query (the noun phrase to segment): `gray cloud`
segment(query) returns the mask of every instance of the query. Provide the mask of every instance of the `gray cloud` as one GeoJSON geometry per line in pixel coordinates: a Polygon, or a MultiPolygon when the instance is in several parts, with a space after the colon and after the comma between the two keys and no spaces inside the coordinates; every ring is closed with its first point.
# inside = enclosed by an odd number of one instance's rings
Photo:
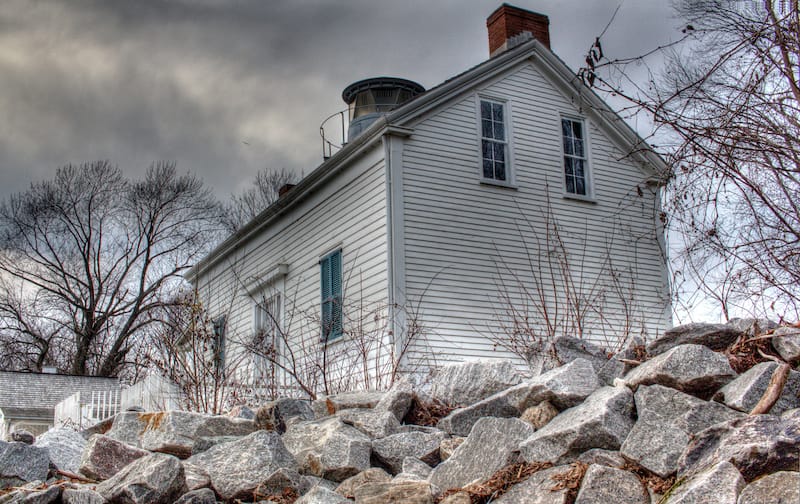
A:
{"type": "MultiPolygon", "coordinates": [[[[0,197],[25,189],[32,180],[49,177],[59,164],[109,158],[134,177],[156,159],[169,159],[203,177],[222,197],[243,187],[264,166],[284,167],[308,173],[322,160],[318,127],[323,118],[342,108],[341,89],[354,80],[377,75],[399,75],[431,87],[488,57],[484,20],[501,2],[484,0],[339,1],[325,0],[216,1],[6,0],[0,10],[0,197]]],[[[569,65],[578,68],[587,47],[605,25],[619,0],[519,1],[517,5],[550,15],[552,47],[569,65]]],[[[629,56],[670,39],[678,34],[662,0],[643,0],[623,4],[616,21],[604,39],[608,53],[629,56]]]]}

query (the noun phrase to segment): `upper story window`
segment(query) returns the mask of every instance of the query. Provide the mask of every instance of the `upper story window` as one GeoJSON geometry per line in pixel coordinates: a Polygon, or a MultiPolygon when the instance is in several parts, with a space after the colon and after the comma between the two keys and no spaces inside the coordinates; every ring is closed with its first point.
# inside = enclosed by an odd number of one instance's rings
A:
{"type": "Polygon", "coordinates": [[[323,341],[329,341],[341,337],[343,332],[342,325],[342,264],[341,249],[327,255],[320,260],[321,284],[321,325],[323,341]]]}
{"type": "Polygon", "coordinates": [[[589,191],[587,173],[587,162],[584,125],[583,121],[579,119],[569,118],[561,118],[563,146],[565,179],[565,188],[567,193],[584,196],[589,196],[589,191]]]}
{"type": "Polygon", "coordinates": [[[480,108],[481,140],[482,164],[482,179],[504,182],[509,182],[509,153],[507,137],[506,106],[503,102],[485,99],[480,99],[480,108]]]}

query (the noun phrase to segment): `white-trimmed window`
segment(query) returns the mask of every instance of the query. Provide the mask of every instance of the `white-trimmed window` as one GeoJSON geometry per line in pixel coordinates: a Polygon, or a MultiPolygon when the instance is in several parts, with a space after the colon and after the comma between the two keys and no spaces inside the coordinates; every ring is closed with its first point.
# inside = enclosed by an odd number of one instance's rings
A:
{"type": "Polygon", "coordinates": [[[563,146],[565,182],[565,193],[583,196],[589,196],[590,192],[588,176],[588,168],[586,139],[584,122],[580,119],[566,117],[562,117],[561,122],[563,146]]]}
{"type": "Polygon", "coordinates": [[[254,328],[255,334],[253,344],[257,348],[254,356],[255,378],[258,383],[277,384],[275,364],[282,354],[282,340],[280,332],[281,324],[281,296],[279,292],[268,297],[263,295],[262,300],[255,305],[254,320],[254,328]]]}
{"type": "Polygon", "coordinates": [[[483,180],[507,183],[511,182],[509,146],[508,145],[507,110],[505,102],[484,98],[480,98],[479,112],[480,118],[481,156],[481,175],[483,180]]]}

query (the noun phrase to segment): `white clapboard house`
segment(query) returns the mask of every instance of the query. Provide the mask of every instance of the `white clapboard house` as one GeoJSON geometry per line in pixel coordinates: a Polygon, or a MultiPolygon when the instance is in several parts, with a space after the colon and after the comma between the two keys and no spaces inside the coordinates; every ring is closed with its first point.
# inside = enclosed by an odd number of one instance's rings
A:
{"type": "Polygon", "coordinates": [[[280,199],[211,252],[188,273],[213,319],[219,345],[217,358],[232,363],[239,373],[252,374],[258,383],[318,390],[382,386],[395,374],[470,359],[530,357],[555,334],[578,336],[614,348],[635,336],[654,338],[671,323],[659,194],[665,163],[549,49],[548,17],[504,4],[487,19],[490,58],[429,90],[404,79],[382,77],[355,82],[342,93],[350,109],[348,138],[338,150],[329,143],[325,161],[296,185],[283,189],[280,199]],[[252,363],[242,361],[242,348],[254,351],[252,363]]]}

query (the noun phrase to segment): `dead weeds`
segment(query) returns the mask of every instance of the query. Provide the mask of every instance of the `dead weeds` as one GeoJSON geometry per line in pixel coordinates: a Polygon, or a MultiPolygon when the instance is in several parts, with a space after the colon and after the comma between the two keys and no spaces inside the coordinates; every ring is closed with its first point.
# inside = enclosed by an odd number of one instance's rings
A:
{"type": "Polygon", "coordinates": [[[441,418],[446,416],[456,408],[437,400],[427,401],[422,399],[415,393],[412,398],[412,403],[409,411],[403,419],[403,423],[424,426],[435,426],[441,418]]]}
{"type": "Polygon", "coordinates": [[[463,488],[455,489],[450,489],[443,493],[436,502],[440,502],[450,495],[463,492],[468,494],[472,504],[486,504],[507,492],[513,486],[525,480],[533,474],[541,470],[552,467],[552,463],[546,462],[523,462],[505,466],[496,472],[485,481],[478,483],[474,483],[463,488]]]}
{"type": "Polygon", "coordinates": [[[663,478],[655,474],[647,469],[636,463],[631,461],[627,461],[621,468],[634,474],[646,487],[651,489],[654,493],[663,494],[669,490],[674,484],[676,479],[675,475],[670,476],[667,478],[663,478]]]}
{"type": "Polygon", "coordinates": [[[570,469],[562,473],[553,475],[551,478],[557,484],[551,488],[551,491],[567,490],[567,502],[574,502],[581,485],[584,476],[589,466],[588,464],[577,461],[569,465],[570,469]]]}

